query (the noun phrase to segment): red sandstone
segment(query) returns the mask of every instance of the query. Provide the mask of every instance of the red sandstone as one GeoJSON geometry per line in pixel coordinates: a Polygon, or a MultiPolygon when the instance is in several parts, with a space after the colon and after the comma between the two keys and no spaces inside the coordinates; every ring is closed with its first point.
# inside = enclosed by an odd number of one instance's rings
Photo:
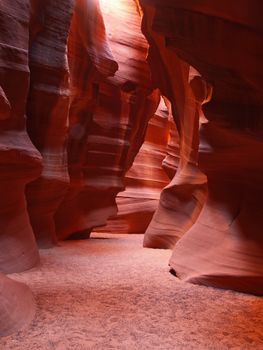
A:
{"type": "Polygon", "coordinates": [[[234,2],[222,1],[141,0],[137,1],[120,0],[115,3],[104,0],[62,0],[58,2],[35,0],[2,0],[0,4],[0,182],[0,290],[0,335],[12,332],[32,320],[34,310],[32,295],[26,286],[14,282],[3,274],[23,271],[36,266],[39,260],[38,247],[51,248],[61,238],[88,238],[92,229],[109,224],[104,229],[119,232],[145,232],[144,247],[173,249],[170,265],[171,271],[184,281],[263,295],[262,180],[263,172],[262,91],[262,2],[258,0],[244,0],[234,7],[234,2]],[[157,110],[161,95],[167,107],[157,110]]]}

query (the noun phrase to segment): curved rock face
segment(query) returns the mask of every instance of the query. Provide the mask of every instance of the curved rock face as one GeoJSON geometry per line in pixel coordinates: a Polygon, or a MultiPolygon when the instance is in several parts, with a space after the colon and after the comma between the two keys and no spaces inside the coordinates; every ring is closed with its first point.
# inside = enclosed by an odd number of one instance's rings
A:
{"type": "MultiPolygon", "coordinates": [[[[69,115],[68,163],[70,178],[70,185],[66,195],[55,216],[58,238],[64,238],[70,236],[77,238],[88,237],[92,227],[105,221],[110,214],[115,212],[114,198],[106,198],[105,191],[107,192],[106,183],[98,182],[98,187],[94,181],[96,174],[96,156],[91,159],[90,140],[92,136],[93,120],[99,104],[100,85],[108,76],[112,76],[118,68],[110,49],[106,36],[104,23],[98,1],[76,1],[68,41],[68,53],[70,72],[70,97],[71,101],[69,115]]],[[[98,169],[103,177],[102,170],[98,169]]],[[[98,139],[98,143],[102,142],[98,139]]]]}
{"type": "Polygon", "coordinates": [[[180,148],[178,168],[176,174],[168,186],[162,191],[158,208],[146,232],[144,242],[144,247],[165,248],[172,248],[176,242],[192,225],[198,217],[206,196],[206,176],[201,172],[197,166],[198,152],[198,144],[199,106],[189,83],[189,76],[190,66],[179,58],[174,51],[167,49],[163,37],[152,29],[155,23],[155,9],[152,4],[148,5],[142,2],[144,12],[143,31],[150,44],[150,48],[148,60],[152,68],[153,76],[156,85],[160,88],[162,93],[171,101],[172,109],[179,136],[179,150],[180,148]]]}
{"type": "Polygon", "coordinates": [[[39,258],[35,237],[40,247],[50,247],[60,238],[86,238],[94,227],[105,225],[108,218],[117,213],[115,196],[125,188],[124,174],[130,169],[126,178],[127,191],[118,196],[120,214],[116,222],[120,231],[139,232],[144,231],[157,205],[159,191],[164,186],[157,209],[144,237],[144,245],[148,247],[175,248],[170,262],[172,271],[183,280],[263,295],[263,240],[261,232],[263,212],[262,205],[263,150],[262,33],[262,2],[258,0],[243,0],[237,5],[223,0],[212,4],[207,0],[140,0],[144,16],[142,26],[146,39],[141,32],[141,9],[135,0],[92,0],[0,0],[0,195],[0,335],[5,335],[19,328],[32,318],[34,311],[32,296],[26,287],[5,277],[2,273],[20,272],[35,266],[39,258]],[[160,90],[176,124],[156,113],[160,98],[160,90]],[[204,106],[213,93],[213,101],[204,106]]]}
{"type": "Polygon", "coordinates": [[[38,253],[34,237],[27,213],[24,191],[26,184],[39,176],[41,169],[41,156],[32,144],[25,130],[25,111],[29,84],[28,49],[29,33],[29,1],[16,1],[12,3],[8,1],[1,1],[0,8],[0,82],[1,86],[0,93],[0,162],[1,166],[0,181],[1,204],[0,209],[0,271],[8,273],[22,271],[35,265],[38,260],[38,253]],[[20,88],[14,88],[15,83],[20,88]]]}
{"type": "Polygon", "coordinates": [[[0,165],[1,169],[0,176],[0,194],[1,198],[0,211],[0,336],[8,335],[29,323],[33,318],[35,311],[35,306],[32,294],[28,287],[6,277],[2,272],[8,273],[23,271],[32,267],[38,262],[39,257],[34,235],[29,220],[25,198],[25,185],[40,175],[42,158],[31,142],[25,129],[26,120],[25,115],[27,96],[29,88],[28,48],[29,36],[29,1],[8,1],[2,0],[0,4],[0,165]]]}
{"type": "Polygon", "coordinates": [[[261,229],[262,225],[262,212],[261,199],[263,194],[262,189],[262,181],[263,169],[261,160],[263,156],[262,141],[245,131],[237,130],[231,123],[222,125],[215,122],[209,122],[201,127],[200,165],[208,176],[208,198],[199,218],[195,224],[176,245],[170,264],[180,278],[195,283],[199,283],[262,295],[263,291],[263,242],[261,229]]]}
{"type": "MultiPolygon", "coordinates": [[[[167,50],[174,53],[197,68],[205,78],[214,85],[214,96],[212,102],[206,108],[206,121],[201,114],[199,161],[200,168],[208,176],[208,196],[200,215],[192,226],[176,245],[170,263],[172,271],[183,280],[262,295],[263,291],[263,242],[260,230],[262,226],[262,161],[263,151],[262,130],[262,74],[260,68],[263,53],[262,46],[262,23],[255,10],[263,5],[258,1],[244,1],[235,11],[232,3],[222,2],[213,6],[205,0],[197,3],[177,1],[154,1],[155,16],[147,30],[150,34],[152,27],[166,43],[167,50]],[[224,43],[225,51],[219,43],[224,43]]],[[[202,91],[199,78],[192,81],[191,89],[198,100],[198,91],[202,91]]],[[[145,4],[146,24],[151,12],[149,7],[145,4]]],[[[174,230],[177,231],[177,223],[174,221],[174,230]]],[[[172,64],[166,63],[169,70],[172,64]]],[[[142,0],[143,4],[149,3],[142,0]]],[[[179,104],[180,100],[174,100],[179,104]]],[[[191,208],[187,212],[189,216],[191,208]]]]}
{"type": "Polygon", "coordinates": [[[124,189],[123,177],[125,173],[130,166],[142,143],[149,118],[153,115],[158,105],[159,97],[158,92],[152,90],[149,69],[146,61],[147,43],[140,30],[141,20],[135,2],[121,0],[113,2],[100,1],[101,9],[95,1],[89,3],[88,8],[80,1],[76,8],[72,23],[69,41],[69,56],[71,75],[71,91],[70,126],[68,150],[69,158],[70,188],[56,215],[57,230],[59,238],[72,237],[88,237],[92,228],[105,225],[108,217],[117,214],[117,208],[115,198],[117,193],[124,189]],[[106,38],[102,14],[108,34],[106,38]]]}
{"type": "Polygon", "coordinates": [[[57,2],[51,1],[39,1],[32,2],[29,55],[31,76],[30,83],[30,92],[28,97],[27,112],[28,116],[27,127],[30,137],[36,147],[41,153],[43,157],[43,169],[41,177],[27,186],[27,200],[31,223],[40,247],[47,247],[56,242],[56,233],[53,215],[62,200],[69,181],[67,165],[66,141],[68,120],[69,100],[69,73],[67,55],[67,42],[74,0],[65,0],[57,2]]]}
{"type": "MultiPolygon", "coordinates": [[[[155,114],[149,121],[144,142],[137,155],[134,160],[133,164],[125,176],[125,190],[118,195],[116,199],[118,207],[118,214],[116,218],[109,220],[107,226],[102,228],[103,231],[109,231],[113,233],[144,233],[147,228],[156,209],[158,204],[161,190],[168,184],[169,179],[162,167],[162,163],[167,155],[168,149],[168,143],[172,124],[169,118],[168,110],[162,98],[159,107],[155,114]]],[[[173,148],[169,144],[169,153],[171,154],[173,148]]]]}
{"type": "Polygon", "coordinates": [[[170,180],[174,177],[176,172],[178,168],[180,158],[179,156],[180,152],[179,141],[179,137],[178,133],[173,117],[171,107],[171,103],[165,97],[164,99],[165,103],[168,114],[169,126],[169,134],[166,152],[167,153],[162,163],[162,166],[168,176],[170,180]]]}
{"type": "Polygon", "coordinates": [[[34,316],[35,312],[35,304],[34,299],[32,293],[29,288],[25,285],[21,283],[15,281],[11,279],[0,273],[0,336],[6,336],[14,332],[19,330],[29,324],[32,320],[34,316]]]}

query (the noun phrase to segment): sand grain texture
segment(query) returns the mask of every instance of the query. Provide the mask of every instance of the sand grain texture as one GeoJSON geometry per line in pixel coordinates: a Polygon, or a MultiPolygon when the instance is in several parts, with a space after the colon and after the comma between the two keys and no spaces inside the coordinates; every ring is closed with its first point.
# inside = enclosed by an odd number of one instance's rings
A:
{"type": "Polygon", "coordinates": [[[0,339],[0,349],[11,350],[62,350],[119,349],[123,350],[152,349],[172,350],[176,349],[247,350],[263,350],[263,302],[261,298],[234,292],[198,286],[181,282],[169,273],[167,264],[171,251],[165,250],[142,249],[142,235],[115,235],[96,233],[91,240],[63,242],[59,247],[48,250],[41,250],[41,266],[23,274],[11,275],[18,281],[26,282],[34,292],[37,303],[37,315],[30,327],[11,336],[0,339]]]}

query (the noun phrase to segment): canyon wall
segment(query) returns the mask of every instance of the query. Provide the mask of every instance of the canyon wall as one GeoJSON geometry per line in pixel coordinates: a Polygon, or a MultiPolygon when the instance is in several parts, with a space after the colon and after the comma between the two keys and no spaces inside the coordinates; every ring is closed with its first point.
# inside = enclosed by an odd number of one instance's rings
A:
{"type": "Polygon", "coordinates": [[[67,42],[71,18],[74,6],[73,0],[64,0],[59,2],[49,1],[32,1],[29,56],[30,80],[30,89],[27,104],[27,128],[29,135],[35,146],[40,152],[43,158],[43,169],[40,177],[28,185],[26,193],[31,223],[37,240],[40,247],[48,247],[57,242],[55,226],[53,216],[63,198],[69,182],[66,147],[68,113],[70,101],[69,82],[69,72],[67,56],[67,42]]]}
{"type": "MultiPolygon", "coordinates": [[[[144,242],[144,246],[154,248],[172,248],[178,239],[190,228],[197,218],[204,202],[207,192],[207,181],[206,177],[197,166],[199,138],[198,132],[200,108],[199,107],[200,103],[196,99],[189,83],[189,78],[190,66],[182,60],[171,50],[167,49],[164,38],[158,33],[153,30],[155,15],[155,7],[151,4],[149,5],[142,3],[144,12],[143,26],[142,29],[150,45],[148,60],[152,68],[152,72],[154,84],[160,88],[162,94],[170,100],[173,114],[179,137],[179,159],[176,174],[171,181],[162,192],[159,205],[146,232],[144,242]]],[[[203,99],[207,99],[208,89],[204,89],[204,96],[197,97],[203,99]]]]}
{"type": "MultiPolygon", "coordinates": [[[[88,237],[92,228],[106,224],[107,217],[117,213],[115,198],[117,193],[124,189],[124,177],[143,142],[148,122],[157,109],[160,97],[159,91],[153,89],[148,65],[146,59],[148,44],[140,30],[141,20],[137,3],[120,0],[116,11],[115,4],[96,0],[64,0],[59,2],[34,0],[16,0],[12,2],[3,0],[0,5],[0,160],[1,164],[0,191],[2,200],[0,208],[0,272],[5,273],[19,272],[34,267],[39,261],[38,248],[48,248],[56,244],[58,239],[88,237]]],[[[1,289],[0,309],[5,310],[0,325],[0,335],[5,334],[25,324],[32,318],[34,311],[32,297],[27,288],[1,275],[0,281],[1,289]],[[6,292],[9,287],[15,292],[9,297],[6,292]],[[27,304],[28,312],[24,310],[27,304]]]]}
{"type": "Polygon", "coordinates": [[[243,1],[239,3],[220,2],[213,4],[205,0],[199,2],[189,1],[151,1],[141,0],[144,13],[144,21],[143,30],[151,45],[149,61],[155,74],[156,84],[169,99],[174,107],[174,116],[179,131],[180,143],[180,160],[177,172],[170,185],[166,187],[161,196],[161,202],[145,237],[145,246],[174,248],[170,264],[172,272],[185,281],[263,295],[263,244],[261,231],[262,223],[262,169],[263,150],[262,129],[262,75],[260,67],[263,53],[262,44],[262,22],[257,10],[263,6],[260,1],[243,1]],[[200,105],[209,99],[211,85],[213,88],[213,100],[204,109],[205,119],[200,105]],[[191,105],[193,100],[197,101],[194,113],[192,106],[187,116],[180,113],[180,108],[184,105],[184,114],[189,108],[185,104],[191,105]],[[188,73],[188,65],[194,66],[201,74],[193,78],[188,73]],[[175,91],[175,79],[180,86],[181,93],[175,91]],[[200,128],[194,114],[199,114],[200,128]],[[197,140],[200,136],[200,146],[197,140]]]}
{"type": "Polygon", "coordinates": [[[83,27],[85,31],[83,35],[79,35],[79,26],[85,9],[76,12],[73,17],[71,32],[69,40],[69,48],[70,68],[73,76],[72,83],[72,102],[69,115],[70,121],[68,151],[69,160],[70,186],[68,191],[55,216],[58,237],[84,238],[89,236],[91,230],[96,227],[105,225],[109,216],[117,215],[117,208],[115,198],[118,192],[124,189],[124,174],[131,167],[134,158],[143,142],[148,121],[154,114],[159,102],[159,92],[152,89],[149,69],[146,59],[148,45],[140,30],[141,19],[134,1],[119,0],[114,2],[100,1],[101,12],[97,9],[96,13],[91,14],[91,9],[86,9],[85,21],[90,24],[89,28],[84,22],[83,27]],[[105,24],[107,36],[102,32],[104,28],[102,14],[105,24]],[[90,38],[86,39],[87,34],[90,38]]]}
{"type": "Polygon", "coordinates": [[[110,221],[106,228],[123,232],[145,232],[144,247],[173,249],[170,265],[172,272],[185,281],[263,295],[262,186],[263,164],[262,80],[261,65],[263,55],[261,10],[263,5],[260,0],[247,0],[228,2],[165,0],[115,1],[99,0],[2,0],[0,4],[0,192],[2,200],[0,204],[0,309],[1,313],[0,334],[6,334],[24,325],[32,319],[34,312],[33,298],[27,287],[3,275],[32,268],[39,262],[38,247],[49,248],[64,238],[88,238],[92,229],[106,224],[108,218],[116,216],[118,203],[119,215],[110,221]],[[156,110],[163,95],[169,111],[156,110]]]}
{"type": "Polygon", "coordinates": [[[29,24],[29,2],[17,2],[15,7],[8,1],[2,1],[0,7],[1,24],[0,37],[0,82],[1,86],[0,137],[0,157],[1,167],[0,180],[1,203],[0,210],[1,220],[0,243],[0,271],[7,273],[20,271],[34,266],[38,260],[38,252],[28,215],[25,197],[25,185],[41,174],[41,158],[40,154],[33,145],[26,131],[26,123],[25,114],[30,78],[28,58],[29,24]]]}
{"type": "Polygon", "coordinates": [[[116,198],[118,208],[118,212],[117,216],[108,220],[107,225],[101,228],[100,231],[116,233],[144,233],[146,230],[158,205],[161,190],[169,183],[169,178],[167,174],[171,171],[170,167],[171,161],[176,155],[177,150],[176,145],[175,125],[172,119],[168,109],[163,99],[161,99],[159,106],[155,114],[149,121],[143,144],[133,162],[132,166],[125,175],[125,191],[119,193],[116,198]],[[171,141],[171,132],[174,137],[171,141]]]}
{"type": "Polygon", "coordinates": [[[0,162],[1,166],[0,183],[1,202],[0,207],[0,272],[0,316],[0,335],[5,335],[22,327],[34,317],[34,304],[32,294],[26,286],[18,283],[6,277],[3,273],[19,272],[32,267],[38,262],[39,258],[36,242],[29,219],[25,197],[25,185],[40,175],[42,158],[40,154],[33,145],[26,131],[26,124],[25,113],[30,80],[30,74],[28,62],[29,23],[30,19],[28,1],[14,1],[11,5],[9,1],[1,1],[0,6],[0,119],[0,162]]]}

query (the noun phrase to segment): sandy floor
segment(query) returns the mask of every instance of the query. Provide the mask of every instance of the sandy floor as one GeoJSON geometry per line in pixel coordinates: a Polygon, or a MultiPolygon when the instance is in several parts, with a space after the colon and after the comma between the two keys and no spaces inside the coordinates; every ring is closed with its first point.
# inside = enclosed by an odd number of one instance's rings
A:
{"type": "Polygon", "coordinates": [[[167,263],[170,255],[170,251],[146,249],[142,248],[142,235],[105,235],[101,234],[93,234],[94,238],[87,241],[63,242],[60,247],[41,251],[41,266],[26,273],[13,275],[12,278],[25,282],[31,287],[35,295],[38,308],[36,318],[29,328],[14,335],[0,339],[0,350],[33,350],[38,349],[47,350],[128,349],[156,349],[167,350],[171,349],[196,350],[202,349],[221,350],[229,349],[242,350],[248,349],[259,350],[263,349],[263,298],[182,283],[168,273],[167,263]]]}

